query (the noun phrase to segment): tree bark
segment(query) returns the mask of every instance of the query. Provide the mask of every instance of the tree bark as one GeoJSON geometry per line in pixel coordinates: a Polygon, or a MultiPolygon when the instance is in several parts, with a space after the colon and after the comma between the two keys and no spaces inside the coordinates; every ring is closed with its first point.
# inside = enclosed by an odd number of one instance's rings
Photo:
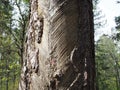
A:
{"type": "Polygon", "coordinates": [[[25,46],[24,57],[23,65],[21,75],[21,79],[19,85],[19,90],[96,90],[95,87],[95,65],[94,44],[94,36],[93,19],[92,4],[92,0],[31,0],[31,12],[29,24],[27,33],[26,34],[25,46]]]}

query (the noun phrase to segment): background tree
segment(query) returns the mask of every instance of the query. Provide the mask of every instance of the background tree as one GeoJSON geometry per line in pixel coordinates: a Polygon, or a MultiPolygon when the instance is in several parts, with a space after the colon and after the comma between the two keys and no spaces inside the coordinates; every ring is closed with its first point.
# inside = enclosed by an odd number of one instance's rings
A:
{"type": "Polygon", "coordinates": [[[119,58],[120,52],[119,54],[118,49],[116,45],[113,40],[109,37],[105,35],[103,35],[103,37],[102,35],[98,41],[97,40],[96,49],[96,62],[97,66],[96,64],[97,68],[96,66],[97,70],[97,78],[98,86],[99,86],[98,90],[118,90],[120,89],[119,85],[120,87],[119,80],[120,76],[119,69],[120,71],[119,65],[118,63],[120,62],[119,58]]]}
{"type": "Polygon", "coordinates": [[[115,30],[116,28],[116,33],[114,34],[113,39],[116,39],[114,40],[119,41],[120,39],[120,16],[116,17],[115,16],[115,21],[116,25],[115,30]]]}
{"type": "Polygon", "coordinates": [[[24,43],[24,39],[23,35],[25,34],[25,30],[27,19],[29,15],[28,14],[28,8],[24,8],[27,7],[25,5],[28,5],[28,3],[24,3],[23,1],[16,2],[15,0],[0,0],[0,32],[0,90],[16,90],[18,88],[18,84],[20,72],[21,65],[20,64],[21,60],[22,60],[20,52],[23,46],[21,45],[24,43]],[[18,8],[18,11],[16,15],[15,14],[16,10],[14,9],[18,8]],[[24,5],[26,7],[23,8],[24,5]],[[23,17],[24,19],[21,18],[23,17]],[[19,15],[19,19],[18,17],[19,15]]]}
{"type": "Polygon", "coordinates": [[[101,0],[93,0],[93,6],[94,20],[94,28],[96,33],[99,28],[100,30],[100,28],[105,26],[106,22],[105,17],[104,19],[105,15],[104,16],[101,9],[100,11],[100,7],[99,9],[98,5],[100,1],[101,0]]]}

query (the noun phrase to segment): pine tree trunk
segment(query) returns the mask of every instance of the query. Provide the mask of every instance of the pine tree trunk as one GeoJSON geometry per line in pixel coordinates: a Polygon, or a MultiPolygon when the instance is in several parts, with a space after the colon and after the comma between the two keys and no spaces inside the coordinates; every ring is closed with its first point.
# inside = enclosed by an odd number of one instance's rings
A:
{"type": "Polygon", "coordinates": [[[25,46],[24,57],[23,65],[21,74],[21,78],[19,86],[19,90],[95,90],[95,69],[94,48],[94,36],[93,21],[92,4],[92,0],[31,0],[31,12],[29,24],[27,33],[26,34],[25,46]]]}

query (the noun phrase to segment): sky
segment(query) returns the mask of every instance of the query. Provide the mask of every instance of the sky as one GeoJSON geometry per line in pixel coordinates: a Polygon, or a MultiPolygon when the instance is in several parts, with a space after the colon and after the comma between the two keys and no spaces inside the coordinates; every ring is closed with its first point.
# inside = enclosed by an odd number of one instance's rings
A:
{"type": "Polygon", "coordinates": [[[120,4],[116,4],[118,3],[116,1],[118,0],[98,0],[100,1],[98,5],[98,8],[102,11],[102,15],[106,16],[103,18],[103,19],[107,21],[105,26],[104,27],[99,29],[99,30],[96,31],[96,38],[97,40],[99,36],[103,34],[109,34],[110,36],[111,32],[111,28],[114,28],[115,26],[115,20],[114,22],[115,16],[120,16],[120,4]]]}

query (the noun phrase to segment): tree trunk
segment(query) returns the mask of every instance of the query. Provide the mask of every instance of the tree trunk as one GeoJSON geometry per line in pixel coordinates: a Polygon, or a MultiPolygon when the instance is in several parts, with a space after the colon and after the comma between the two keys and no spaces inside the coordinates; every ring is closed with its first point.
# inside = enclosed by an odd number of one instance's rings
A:
{"type": "Polygon", "coordinates": [[[31,12],[29,24],[27,33],[26,34],[25,46],[24,57],[23,65],[21,74],[21,78],[19,86],[19,90],[95,90],[95,74],[94,43],[94,38],[93,19],[92,4],[92,0],[31,0],[31,12]]]}

